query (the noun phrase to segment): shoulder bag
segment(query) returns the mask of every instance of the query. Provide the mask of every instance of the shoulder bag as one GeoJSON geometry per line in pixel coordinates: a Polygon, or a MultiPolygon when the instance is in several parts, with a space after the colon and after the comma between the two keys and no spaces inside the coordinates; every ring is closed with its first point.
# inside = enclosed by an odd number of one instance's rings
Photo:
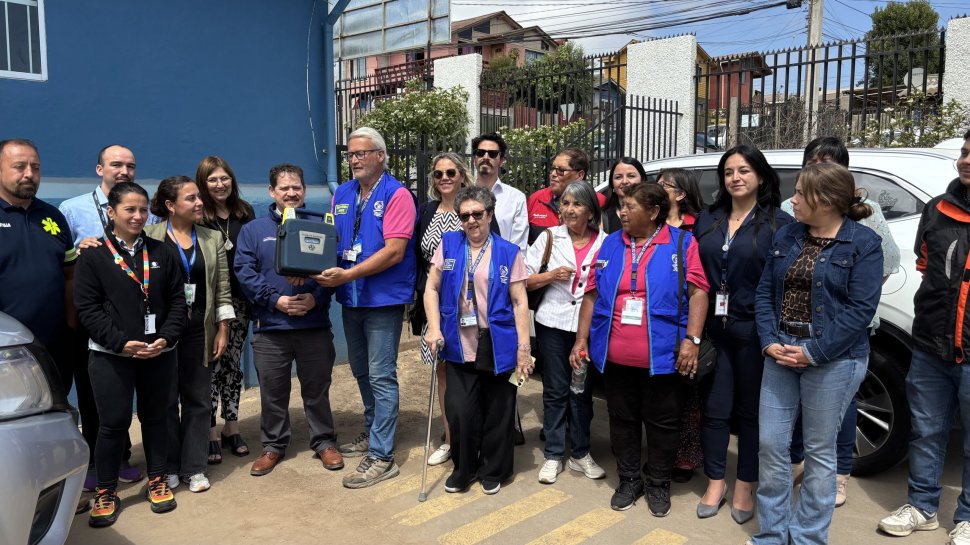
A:
{"type": "MultiPolygon", "coordinates": [[[[546,245],[540,267],[536,274],[541,274],[547,272],[553,244],[553,238],[551,230],[545,229],[546,239],[546,245]]],[[[547,285],[528,292],[528,305],[530,310],[535,311],[537,310],[549,285],[547,285]]]]}
{"type": "MultiPolygon", "coordinates": [[[[683,301],[685,293],[685,272],[686,266],[683,248],[683,242],[685,235],[685,231],[681,230],[677,241],[678,297],[677,336],[675,341],[674,352],[675,361],[679,354],[679,350],[682,340],[680,324],[683,313],[683,301]]],[[[714,370],[717,359],[717,353],[713,343],[702,334],[702,340],[698,350],[697,363],[697,369],[693,376],[684,376],[685,380],[696,382],[700,382],[714,370]]]]}

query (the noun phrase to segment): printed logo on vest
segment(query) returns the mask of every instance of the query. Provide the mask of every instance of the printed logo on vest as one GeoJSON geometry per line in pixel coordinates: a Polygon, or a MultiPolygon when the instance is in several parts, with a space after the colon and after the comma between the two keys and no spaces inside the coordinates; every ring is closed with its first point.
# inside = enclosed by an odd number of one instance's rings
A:
{"type": "Polygon", "coordinates": [[[673,272],[678,272],[679,269],[678,264],[678,256],[675,252],[671,257],[672,264],[672,268],[673,272]]]}
{"type": "Polygon", "coordinates": [[[384,210],[384,201],[375,201],[373,211],[374,217],[378,218],[382,218],[384,210]]]}
{"type": "Polygon", "coordinates": [[[446,271],[450,271],[454,269],[455,264],[456,260],[452,258],[448,258],[450,259],[445,259],[443,263],[443,270],[446,271]]]}
{"type": "Polygon", "coordinates": [[[504,284],[508,284],[509,280],[509,270],[507,266],[503,265],[499,268],[500,276],[500,282],[504,284]]]}
{"type": "Polygon", "coordinates": [[[347,214],[349,208],[349,204],[339,204],[335,206],[335,212],[334,210],[335,215],[342,215],[347,214]]]}
{"type": "Polygon", "coordinates": [[[598,269],[604,269],[606,268],[608,264],[608,260],[597,260],[595,266],[598,269]]]}

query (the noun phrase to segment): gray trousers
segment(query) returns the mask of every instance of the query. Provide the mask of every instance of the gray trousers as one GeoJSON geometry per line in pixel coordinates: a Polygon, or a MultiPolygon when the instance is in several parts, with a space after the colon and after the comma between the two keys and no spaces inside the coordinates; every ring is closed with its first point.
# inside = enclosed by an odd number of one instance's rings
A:
{"type": "Polygon", "coordinates": [[[260,423],[263,451],[285,454],[291,435],[288,408],[290,398],[292,364],[295,359],[297,376],[300,383],[305,413],[310,431],[309,446],[315,453],[336,445],[334,422],[329,399],[329,393],[335,356],[332,331],[324,328],[278,331],[267,331],[254,334],[252,342],[255,366],[260,387],[261,413],[260,423]]]}

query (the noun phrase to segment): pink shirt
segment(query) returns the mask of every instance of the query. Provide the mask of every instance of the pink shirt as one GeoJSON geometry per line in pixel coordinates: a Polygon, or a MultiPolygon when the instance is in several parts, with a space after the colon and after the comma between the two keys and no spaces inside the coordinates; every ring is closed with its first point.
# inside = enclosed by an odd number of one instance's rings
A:
{"type": "Polygon", "coordinates": [[[398,238],[410,239],[413,235],[416,218],[416,210],[411,193],[407,188],[400,187],[393,195],[386,205],[383,220],[383,233],[385,239],[398,238]]]}
{"type": "MultiPolygon", "coordinates": [[[[459,327],[462,349],[466,362],[475,361],[478,345],[478,328],[488,329],[487,313],[489,264],[491,256],[491,246],[490,244],[473,275],[473,282],[477,304],[478,327],[459,327]]],[[[521,251],[516,256],[510,272],[509,286],[516,282],[524,282],[529,277],[521,251]]],[[[442,245],[439,245],[434,254],[431,261],[431,266],[441,272],[444,263],[442,245]]],[[[459,316],[471,311],[473,307],[472,301],[466,297],[467,291],[463,289],[459,316]]],[[[473,251],[471,263],[466,264],[469,268],[478,259],[478,253],[473,251]]]]}
{"type": "MultiPolygon", "coordinates": [[[[582,248],[578,249],[574,247],[576,263],[582,265],[586,257],[595,244],[598,233],[595,231],[591,231],[590,238],[587,244],[582,248]]],[[[573,274],[573,291],[575,291],[581,278],[581,274],[573,274]]]]}
{"type": "MultiPolygon", "coordinates": [[[[664,227],[646,250],[638,265],[638,289],[631,295],[632,259],[627,256],[626,263],[617,291],[608,346],[607,359],[613,363],[644,368],[650,368],[650,349],[646,318],[642,318],[640,326],[621,323],[621,315],[625,302],[629,297],[645,298],[645,290],[646,266],[657,244],[669,243],[671,240],[669,228],[664,227]]],[[[696,240],[691,240],[685,257],[686,263],[686,281],[707,292],[710,287],[700,260],[696,240]]],[[[596,289],[595,267],[590,274],[586,292],[596,289]]],[[[631,241],[626,233],[622,232],[622,240],[628,249],[631,241]]],[[[635,246],[638,252],[642,247],[642,243],[635,246]]],[[[685,316],[688,310],[685,306],[684,310],[685,316]]],[[[676,278],[672,284],[676,286],[676,278]]]]}

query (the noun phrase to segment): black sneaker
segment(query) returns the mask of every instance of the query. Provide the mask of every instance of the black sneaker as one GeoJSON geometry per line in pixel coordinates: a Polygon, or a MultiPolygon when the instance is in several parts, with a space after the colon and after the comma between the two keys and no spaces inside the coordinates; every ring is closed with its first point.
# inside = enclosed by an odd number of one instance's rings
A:
{"type": "Polygon", "coordinates": [[[462,484],[457,477],[457,475],[453,473],[446,480],[444,487],[445,491],[449,493],[459,493],[467,491],[470,487],[471,483],[462,484]]]}
{"type": "Polygon", "coordinates": [[[618,511],[624,511],[632,507],[638,498],[642,497],[644,493],[644,483],[640,478],[634,479],[621,479],[619,485],[611,499],[611,509],[618,511]]]}
{"type": "Polygon", "coordinates": [[[664,517],[668,515],[671,509],[670,492],[670,482],[667,481],[657,485],[653,484],[646,486],[646,494],[648,507],[652,515],[656,517],[664,517]]]}

